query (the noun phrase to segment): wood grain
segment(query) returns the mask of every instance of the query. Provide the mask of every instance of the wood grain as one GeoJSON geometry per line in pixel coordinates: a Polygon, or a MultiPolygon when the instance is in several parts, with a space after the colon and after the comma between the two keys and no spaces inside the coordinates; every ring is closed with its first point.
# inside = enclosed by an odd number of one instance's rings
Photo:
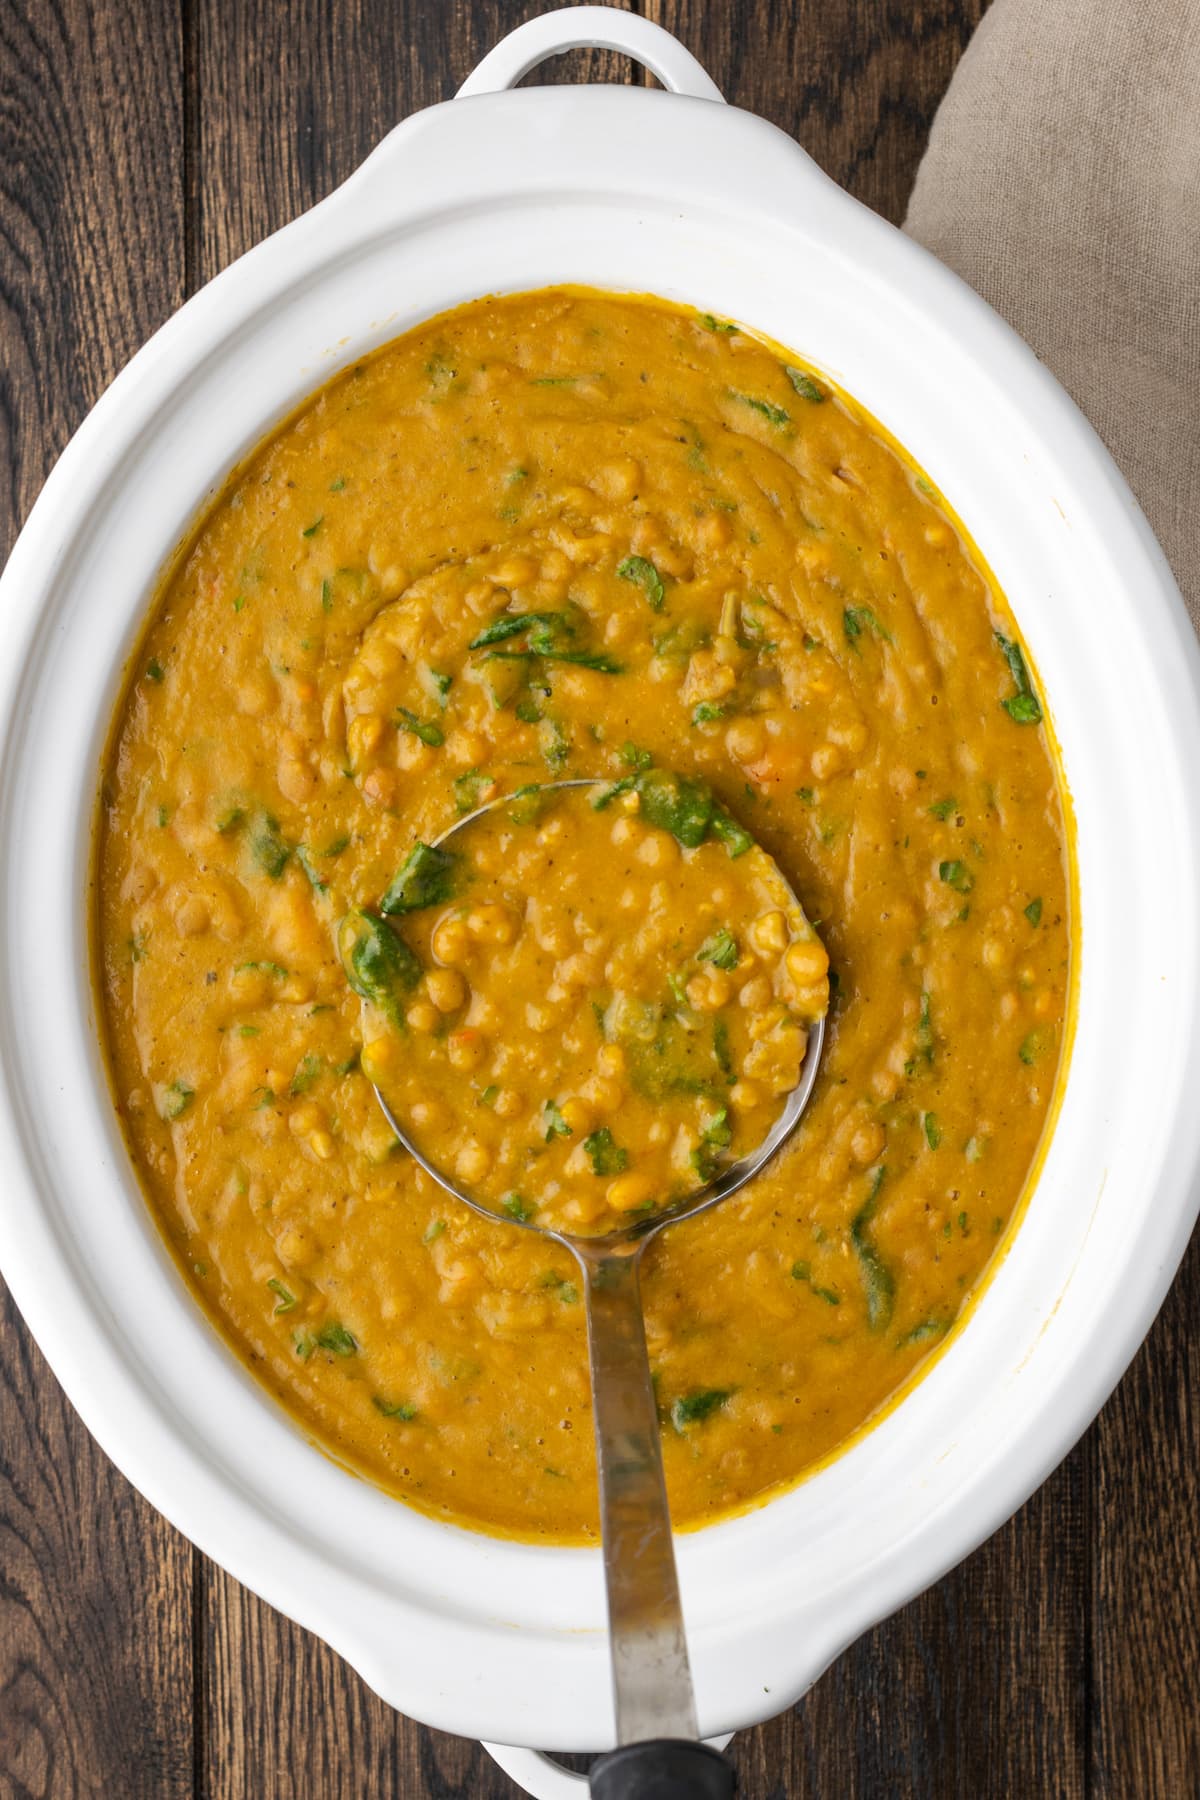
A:
{"type": "Polygon", "coordinates": [[[825,171],[859,199],[894,222],[900,222],[934,114],[957,61],[987,5],[987,0],[786,0],[754,0],[741,4],[703,4],[703,0],[647,0],[640,9],[677,35],[714,76],[729,102],[760,114],[794,136],[825,171]]]}
{"type": "MultiPolygon", "coordinates": [[[[0,13],[0,555],[4,557],[59,449],[120,366],[183,298],[180,40],[177,23],[167,13],[147,24],[135,0],[92,8],[83,0],[7,0],[0,13]]],[[[9,1800],[186,1800],[194,1793],[191,1614],[192,1551],[110,1466],[67,1404],[7,1295],[0,1292],[0,1797],[9,1800]]]]}
{"type": "MultiPolygon", "coordinates": [[[[5,552],[56,452],[121,363],[184,296],[243,250],[334,188],[411,109],[447,98],[502,32],[554,0],[261,0],[2,0],[0,37],[0,552],[5,552]]],[[[848,1651],[797,1709],[734,1742],[744,1800],[1169,1800],[1200,1795],[1200,1716],[1194,1700],[1200,1630],[1200,1252],[1195,1246],[1158,1324],[1100,1424],[1013,1521],[956,1572],[848,1651]]],[[[516,1790],[475,1745],[418,1727],[392,1712],[330,1651],[192,1552],[117,1476],[74,1417],[11,1307],[0,1299],[0,1800],[513,1800],[516,1790]]],[[[829,173],[886,216],[899,220],[935,108],[987,0],[634,0],[698,54],[729,98],[791,131],[829,173]]],[[[617,56],[577,53],[537,79],[644,79],[617,56]]]]}
{"type": "Polygon", "coordinates": [[[1147,1796],[1193,1800],[1200,1794],[1200,1709],[1197,1692],[1200,1633],[1200,1260],[1200,1240],[1194,1240],[1153,1330],[1087,1441],[1096,1479],[1091,1576],[1092,1717],[1089,1794],[1099,1800],[1147,1796]]]}

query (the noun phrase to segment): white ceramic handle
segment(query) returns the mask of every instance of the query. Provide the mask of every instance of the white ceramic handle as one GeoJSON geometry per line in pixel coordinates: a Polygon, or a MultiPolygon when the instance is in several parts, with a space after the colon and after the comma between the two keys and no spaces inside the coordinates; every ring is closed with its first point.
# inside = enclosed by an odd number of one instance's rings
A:
{"type": "Polygon", "coordinates": [[[700,64],[666,29],[636,14],[606,5],[570,6],[532,18],[508,34],[480,62],[458,91],[458,98],[498,92],[515,86],[527,73],[550,56],[581,47],[610,49],[628,55],[651,71],[670,92],[723,103],[723,95],[700,64]]]}
{"type": "Polygon", "coordinates": [[[562,1768],[542,1752],[521,1747],[485,1743],[481,1746],[522,1790],[536,1800],[581,1800],[588,1790],[588,1777],[562,1768]]]}
{"type": "MultiPolygon", "coordinates": [[[[534,1800],[581,1800],[588,1788],[588,1776],[568,1771],[539,1751],[521,1747],[486,1743],[481,1745],[499,1766],[534,1800]]],[[[724,1750],[731,1740],[733,1733],[706,1741],[715,1749],[724,1750]]]]}

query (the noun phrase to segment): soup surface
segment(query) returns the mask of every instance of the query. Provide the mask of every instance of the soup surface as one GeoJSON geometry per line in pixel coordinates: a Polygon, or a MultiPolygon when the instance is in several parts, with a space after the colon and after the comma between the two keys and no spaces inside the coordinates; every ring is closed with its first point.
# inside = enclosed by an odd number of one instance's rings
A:
{"type": "Polygon", "coordinates": [[[350,984],[364,1001],[362,1071],[377,1085],[409,1141],[457,1187],[493,1212],[579,1235],[610,1233],[689,1197],[766,1140],[800,1078],[811,1028],[828,1010],[827,956],[774,861],[715,803],[707,785],[648,767],[611,783],[533,784],[465,819],[444,845],[416,845],[373,911],[349,912],[339,927],[339,948],[350,984]]]}
{"type": "MultiPolygon", "coordinates": [[[[97,849],[97,970],[116,1100],[147,1197],[197,1294],[237,1352],[322,1445],[416,1505],[484,1529],[574,1541],[597,1532],[583,1312],[568,1254],[454,1205],[396,1146],[361,1066],[374,1026],[338,955],[347,914],[370,919],[413,851],[487,798],[570,775],[619,780],[653,767],[709,784],[725,814],[777,859],[831,955],[832,1007],[821,1074],[801,1130],[767,1173],[718,1209],[664,1234],[648,1251],[643,1290],[674,1519],[695,1525],[793,1481],[870,1419],[948,1332],[985,1270],[1020,1200],[1054,1093],[1068,1004],[1070,937],[1065,821],[1041,706],[1007,610],[936,495],[868,417],[817,373],[730,323],[651,300],[560,290],[477,302],[420,327],[333,380],[232,477],[166,580],[116,720],[105,774],[97,849]],[[517,616],[525,633],[487,634],[517,616]]],[[[628,942],[615,857],[605,963],[628,942]]],[[[608,1076],[596,1033],[593,1079],[608,1076]]],[[[429,970],[454,969],[430,944],[429,970]]]]}

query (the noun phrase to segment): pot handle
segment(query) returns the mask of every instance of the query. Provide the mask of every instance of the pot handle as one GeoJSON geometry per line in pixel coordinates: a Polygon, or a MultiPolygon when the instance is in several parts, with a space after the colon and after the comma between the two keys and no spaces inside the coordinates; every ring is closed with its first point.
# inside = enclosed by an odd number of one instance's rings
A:
{"type": "Polygon", "coordinates": [[[498,92],[513,87],[530,71],[550,56],[579,47],[604,48],[626,54],[650,70],[670,92],[722,103],[724,97],[698,61],[665,29],[642,16],[608,5],[569,6],[530,19],[503,38],[480,62],[458,90],[458,98],[498,92]]]}
{"type": "MultiPolygon", "coordinates": [[[[542,1752],[528,1748],[483,1742],[482,1747],[524,1792],[538,1800],[584,1800],[588,1789],[589,1777],[566,1770],[542,1752]]],[[[733,1734],[729,1733],[707,1741],[713,1749],[722,1750],[728,1745],[733,1734]]]]}

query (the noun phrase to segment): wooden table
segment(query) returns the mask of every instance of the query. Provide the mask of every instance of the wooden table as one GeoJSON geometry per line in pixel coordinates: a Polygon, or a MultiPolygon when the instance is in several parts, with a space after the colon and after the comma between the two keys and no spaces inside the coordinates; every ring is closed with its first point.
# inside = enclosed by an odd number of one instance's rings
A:
{"type": "MultiPolygon", "coordinates": [[[[11,542],[60,448],[124,361],[186,297],[243,250],[335,187],[401,115],[450,96],[483,51],[546,0],[93,0],[2,0],[0,41],[0,557],[11,542]]],[[[1151,1336],[1099,1423],[1019,1515],[953,1575],[850,1649],[797,1709],[735,1742],[745,1800],[943,1797],[947,1800],[1177,1800],[1200,1794],[1197,1627],[1200,1623],[1200,1256],[1194,1248],[1151,1336]]],[[[188,1545],[113,1470],[76,1419],[6,1297],[0,1306],[0,1800],[423,1800],[435,1796],[509,1800],[517,1791],[474,1745],[421,1728],[392,1713],[322,1644],[270,1611],[188,1545]]],[[[987,0],[645,0],[637,7],[681,35],[732,99],[790,130],[835,178],[891,219],[899,220],[934,110],[987,0]]],[[[617,58],[589,59],[605,78],[630,79],[617,58]]]]}

